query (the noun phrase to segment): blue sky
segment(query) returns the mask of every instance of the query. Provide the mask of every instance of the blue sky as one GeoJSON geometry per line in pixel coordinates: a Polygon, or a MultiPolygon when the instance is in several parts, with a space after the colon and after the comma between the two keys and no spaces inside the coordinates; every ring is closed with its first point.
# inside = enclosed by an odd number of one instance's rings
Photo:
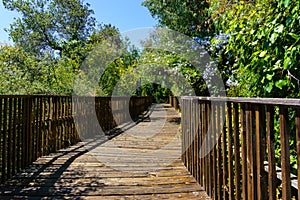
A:
{"type": "MultiPolygon", "coordinates": [[[[92,8],[95,12],[95,16],[98,22],[109,23],[117,27],[122,32],[130,31],[131,30],[140,28],[149,27],[155,26],[156,22],[151,16],[149,12],[145,7],[141,6],[142,0],[87,0],[84,2],[90,3],[92,8]]],[[[9,40],[8,35],[4,30],[4,28],[8,28],[9,24],[13,22],[13,18],[19,16],[15,12],[11,12],[3,8],[2,0],[0,6],[0,11],[1,15],[0,19],[0,42],[4,42],[9,40]]]]}

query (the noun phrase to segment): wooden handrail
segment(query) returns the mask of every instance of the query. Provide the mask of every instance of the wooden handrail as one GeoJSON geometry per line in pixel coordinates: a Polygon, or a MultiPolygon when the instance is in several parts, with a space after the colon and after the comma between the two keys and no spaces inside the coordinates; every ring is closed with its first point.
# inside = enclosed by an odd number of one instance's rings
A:
{"type": "Polygon", "coordinates": [[[180,101],[182,113],[182,143],[183,151],[182,160],[193,175],[213,199],[275,199],[279,197],[285,199],[298,198],[300,194],[298,187],[300,179],[300,99],[243,98],[199,97],[182,97],[180,101]],[[290,151],[291,146],[290,144],[291,138],[296,145],[293,150],[296,154],[298,162],[297,175],[291,174],[290,151]],[[275,150],[280,150],[280,162],[276,167],[275,150]],[[210,151],[203,156],[203,150],[211,147],[210,151]],[[275,134],[276,130],[279,138],[276,142],[275,134]],[[280,166],[281,171],[279,177],[277,170],[280,166]],[[280,191],[280,196],[275,192],[280,191]],[[267,162],[268,166],[264,166],[267,162]]]}
{"type": "Polygon", "coordinates": [[[64,96],[25,95],[25,96],[0,95],[0,183],[5,181],[29,165],[39,157],[55,152],[60,149],[65,148],[77,143],[83,138],[87,138],[95,133],[99,133],[98,127],[100,126],[105,133],[113,129],[118,125],[127,122],[132,119],[137,119],[141,113],[148,109],[153,101],[153,97],[96,97],[64,96]],[[94,111],[97,117],[96,122],[90,120],[90,116],[94,111]],[[88,131],[94,131],[92,134],[88,131]],[[74,118],[77,119],[75,124],[74,118]]]}
{"type": "Polygon", "coordinates": [[[199,97],[183,96],[185,97],[181,97],[181,99],[196,99],[204,101],[220,102],[224,102],[243,103],[259,104],[266,105],[283,106],[296,107],[300,107],[300,97],[299,99],[293,98],[285,98],[287,99],[281,98],[253,98],[233,97],[199,97]]]}

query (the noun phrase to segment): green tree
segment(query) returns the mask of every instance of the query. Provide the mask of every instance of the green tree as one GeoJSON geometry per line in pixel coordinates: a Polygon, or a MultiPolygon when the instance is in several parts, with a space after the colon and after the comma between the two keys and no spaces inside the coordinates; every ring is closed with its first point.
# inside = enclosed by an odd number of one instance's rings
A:
{"type": "Polygon", "coordinates": [[[0,47],[0,69],[1,73],[0,82],[0,94],[22,95],[27,94],[72,94],[73,81],[75,77],[75,73],[73,71],[73,65],[77,65],[74,61],[70,59],[52,60],[51,56],[47,57],[44,57],[44,59],[37,62],[36,58],[27,52],[20,48],[12,46],[5,45],[5,46],[0,47]]]}
{"type": "Polygon", "coordinates": [[[64,56],[71,57],[74,52],[74,49],[78,49],[75,53],[81,54],[82,50],[90,35],[94,32],[96,21],[94,17],[92,17],[93,11],[89,7],[90,5],[81,0],[3,0],[3,3],[6,8],[12,11],[16,11],[22,16],[13,22],[7,30],[15,45],[37,56],[42,57],[46,54],[50,54],[55,57],[60,56],[64,56]]]}
{"type": "Polygon", "coordinates": [[[197,1],[190,0],[178,1],[171,1],[145,0],[143,5],[147,7],[153,16],[159,19],[160,25],[166,26],[172,29],[193,37],[200,43],[205,45],[210,54],[218,63],[218,68],[221,73],[224,83],[227,83],[228,94],[232,96],[289,97],[296,97],[300,96],[299,51],[300,29],[299,7],[300,1],[294,0],[233,1],[227,0],[197,1]],[[230,38],[219,39],[224,33],[230,38]],[[199,31],[199,27],[203,30],[208,31],[199,31]]]}
{"type": "MultiPolygon", "coordinates": [[[[124,51],[124,57],[113,63],[119,63],[114,67],[110,66],[103,77],[92,77],[85,71],[80,68],[87,57],[92,58],[105,60],[107,58],[97,58],[97,51],[102,51],[107,52],[104,56],[112,53],[108,47],[109,39],[115,39],[114,43],[123,44],[122,50],[126,49],[120,36],[118,29],[111,25],[100,25],[96,28],[96,19],[92,16],[93,10],[89,9],[90,5],[81,0],[3,0],[4,6],[11,11],[16,11],[22,16],[15,20],[7,30],[14,43],[13,47],[9,46],[2,49],[0,66],[9,81],[3,81],[3,87],[8,89],[1,91],[4,94],[72,94],[74,83],[78,76],[83,77],[80,84],[85,87],[89,87],[92,82],[89,78],[94,78],[99,82],[98,95],[108,95],[122,72],[129,66],[126,62],[118,62],[126,59],[130,56],[129,52],[124,51]],[[19,85],[19,90],[15,90],[15,85],[19,85]],[[16,73],[11,73],[12,69],[16,69],[16,73]],[[22,89],[23,82],[27,88],[22,89]]],[[[94,66],[95,70],[100,67],[94,66]]]]}
{"type": "MultiPolygon", "coordinates": [[[[160,83],[167,88],[173,92],[173,94],[178,96],[183,95],[189,95],[188,87],[194,90],[189,94],[194,94],[200,96],[209,96],[207,85],[200,71],[195,68],[192,64],[183,57],[175,53],[169,52],[164,52],[160,50],[146,49],[142,52],[141,58],[139,64],[143,66],[142,73],[145,74],[143,79],[148,76],[148,82],[150,83],[155,80],[156,83],[160,83]]],[[[149,90],[149,88],[146,89],[149,90]]]]}
{"type": "Polygon", "coordinates": [[[218,27],[231,34],[226,48],[225,55],[229,55],[234,58],[234,62],[228,63],[227,67],[231,67],[234,73],[231,79],[234,83],[228,93],[233,96],[270,97],[299,97],[300,93],[299,89],[300,85],[300,74],[299,70],[300,62],[300,16],[299,9],[300,2],[289,0],[283,1],[266,0],[262,1],[252,2],[227,3],[227,9],[223,9],[223,12],[218,14],[223,18],[217,17],[215,21],[218,27]],[[223,19],[227,19],[226,23],[223,19]]]}
{"type": "Polygon", "coordinates": [[[150,12],[154,18],[158,19],[160,25],[166,26],[171,29],[178,31],[184,34],[192,37],[195,36],[199,37],[200,36],[205,36],[213,34],[213,27],[211,26],[209,14],[208,12],[209,4],[207,1],[190,0],[146,0],[141,4],[146,7],[147,7],[150,12]]]}

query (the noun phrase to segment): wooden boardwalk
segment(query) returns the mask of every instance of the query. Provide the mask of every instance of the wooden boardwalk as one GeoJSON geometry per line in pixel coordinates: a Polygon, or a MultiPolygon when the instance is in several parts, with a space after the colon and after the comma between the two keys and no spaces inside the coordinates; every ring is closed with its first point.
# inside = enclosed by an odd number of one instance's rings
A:
{"type": "Polygon", "coordinates": [[[176,111],[167,105],[155,105],[152,109],[150,117],[145,119],[140,123],[123,127],[126,130],[112,138],[101,138],[96,140],[83,142],[54,154],[40,158],[32,165],[21,173],[20,173],[0,187],[0,199],[119,199],[210,199],[207,195],[181,162],[181,146],[179,126],[180,119],[176,111]]]}

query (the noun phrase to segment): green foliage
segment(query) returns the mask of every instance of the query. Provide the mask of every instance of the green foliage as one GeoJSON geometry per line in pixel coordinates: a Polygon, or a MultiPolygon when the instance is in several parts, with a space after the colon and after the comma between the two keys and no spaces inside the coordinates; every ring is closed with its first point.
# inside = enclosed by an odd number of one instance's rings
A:
{"type": "Polygon", "coordinates": [[[297,97],[300,95],[299,90],[299,82],[300,74],[299,70],[300,62],[300,26],[299,1],[278,1],[266,0],[257,2],[241,2],[234,4],[229,4],[227,9],[222,13],[223,18],[217,18],[215,21],[222,30],[230,33],[230,38],[227,45],[225,55],[229,55],[234,58],[234,64],[231,66],[234,72],[232,79],[235,83],[229,91],[229,95],[235,96],[270,97],[297,97]],[[224,19],[227,19],[225,23],[224,19]]]}
{"type": "Polygon", "coordinates": [[[87,41],[88,37],[92,34],[95,29],[95,18],[92,18],[93,10],[89,9],[90,4],[85,4],[80,0],[4,0],[3,3],[6,8],[12,11],[17,11],[21,16],[21,18],[16,19],[7,30],[15,45],[36,56],[43,56],[50,53],[53,57],[66,55],[70,58],[73,52],[75,51],[79,54],[87,41]]]}
{"type": "MultiPolygon", "coordinates": [[[[232,96],[255,97],[300,97],[300,11],[300,0],[273,0],[251,1],[214,0],[208,1],[195,1],[189,0],[179,1],[163,0],[165,1],[153,0],[145,0],[143,4],[147,7],[153,16],[159,19],[160,25],[166,26],[172,29],[193,37],[198,38],[199,42],[203,42],[203,38],[210,41],[206,45],[210,54],[218,63],[218,68],[222,75],[224,83],[227,83],[227,95],[232,96]],[[217,37],[224,34],[229,36],[228,41],[224,40],[219,40],[217,37]],[[198,26],[202,27],[206,32],[199,31],[198,26]]],[[[277,166],[280,166],[280,143],[278,113],[277,111],[274,130],[276,145],[276,152],[277,166]]],[[[290,130],[290,141],[291,167],[294,174],[296,161],[294,130],[290,130]]],[[[294,123],[293,114],[290,114],[291,122],[290,127],[295,127],[294,123]]]]}
{"type": "Polygon", "coordinates": [[[73,93],[74,85],[76,80],[80,79],[80,94],[105,95],[111,94],[115,84],[121,76],[133,63],[127,63],[136,58],[128,58],[137,53],[126,51],[127,46],[125,41],[123,42],[117,28],[110,25],[100,25],[96,29],[96,19],[92,17],[93,11],[89,7],[90,5],[81,0],[64,0],[60,1],[54,0],[3,0],[4,7],[12,11],[16,11],[22,16],[15,20],[7,30],[15,46],[6,46],[0,47],[0,68],[2,72],[0,94],[52,94],[69,95],[73,93]],[[112,53],[109,49],[111,42],[123,45],[121,48],[123,52],[117,60],[113,63],[102,63],[103,70],[107,66],[106,71],[102,77],[97,76],[96,72],[93,77],[81,68],[87,57],[91,59],[88,61],[94,65],[90,66],[97,70],[99,62],[94,62],[93,59],[97,61],[106,59],[108,55],[112,53]],[[91,92],[89,89],[94,85],[99,85],[96,92],[91,92]],[[96,56],[98,51],[103,52],[107,52],[101,58],[96,56]]]}
{"type": "Polygon", "coordinates": [[[17,94],[21,95],[28,94],[71,94],[75,75],[73,72],[73,65],[78,65],[70,59],[60,60],[59,61],[51,60],[51,57],[44,57],[44,60],[37,61],[37,59],[28,53],[21,49],[16,47],[8,46],[4,46],[0,48],[0,63],[1,77],[0,94],[17,94]]]}
{"type": "Polygon", "coordinates": [[[213,33],[209,17],[207,7],[208,9],[209,5],[207,1],[203,1],[187,0],[183,1],[175,0],[145,0],[142,5],[148,8],[153,17],[157,19],[161,25],[166,26],[171,29],[178,31],[189,36],[205,36],[209,34],[213,33]]]}
{"type": "Polygon", "coordinates": [[[194,91],[196,95],[206,96],[209,94],[208,91],[207,86],[203,78],[201,73],[189,62],[181,56],[174,53],[168,52],[163,52],[159,50],[148,49],[148,50],[143,51],[140,62],[140,64],[144,66],[144,74],[151,74],[150,79],[155,79],[147,82],[151,82],[160,83],[168,88],[172,91],[174,95],[179,96],[188,94],[188,89],[187,85],[191,87],[194,91]]]}
{"type": "Polygon", "coordinates": [[[300,93],[299,89],[300,85],[300,73],[298,69],[300,60],[299,51],[300,53],[300,32],[299,1],[291,0],[235,1],[226,0],[198,1],[187,0],[183,1],[171,1],[145,0],[143,5],[147,7],[153,16],[159,19],[160,25],[166,26],[172,29],[193,37],[203,38],[210,40],[208,36],[216,36],[211,37],[211,42],[207,47],[212,57],[217,58],[218,64],[218,68],[222,75],[224,83],[228,83],[229,88],[228,95],[232,96],[271,97],[298,97],[300,93]],[[219,41],[214,37],[224,33],[229,34],[229,40],[227,45],[224,41],[219,41]],[[226,50],[219,52],[222,42],[226,50]]]}

